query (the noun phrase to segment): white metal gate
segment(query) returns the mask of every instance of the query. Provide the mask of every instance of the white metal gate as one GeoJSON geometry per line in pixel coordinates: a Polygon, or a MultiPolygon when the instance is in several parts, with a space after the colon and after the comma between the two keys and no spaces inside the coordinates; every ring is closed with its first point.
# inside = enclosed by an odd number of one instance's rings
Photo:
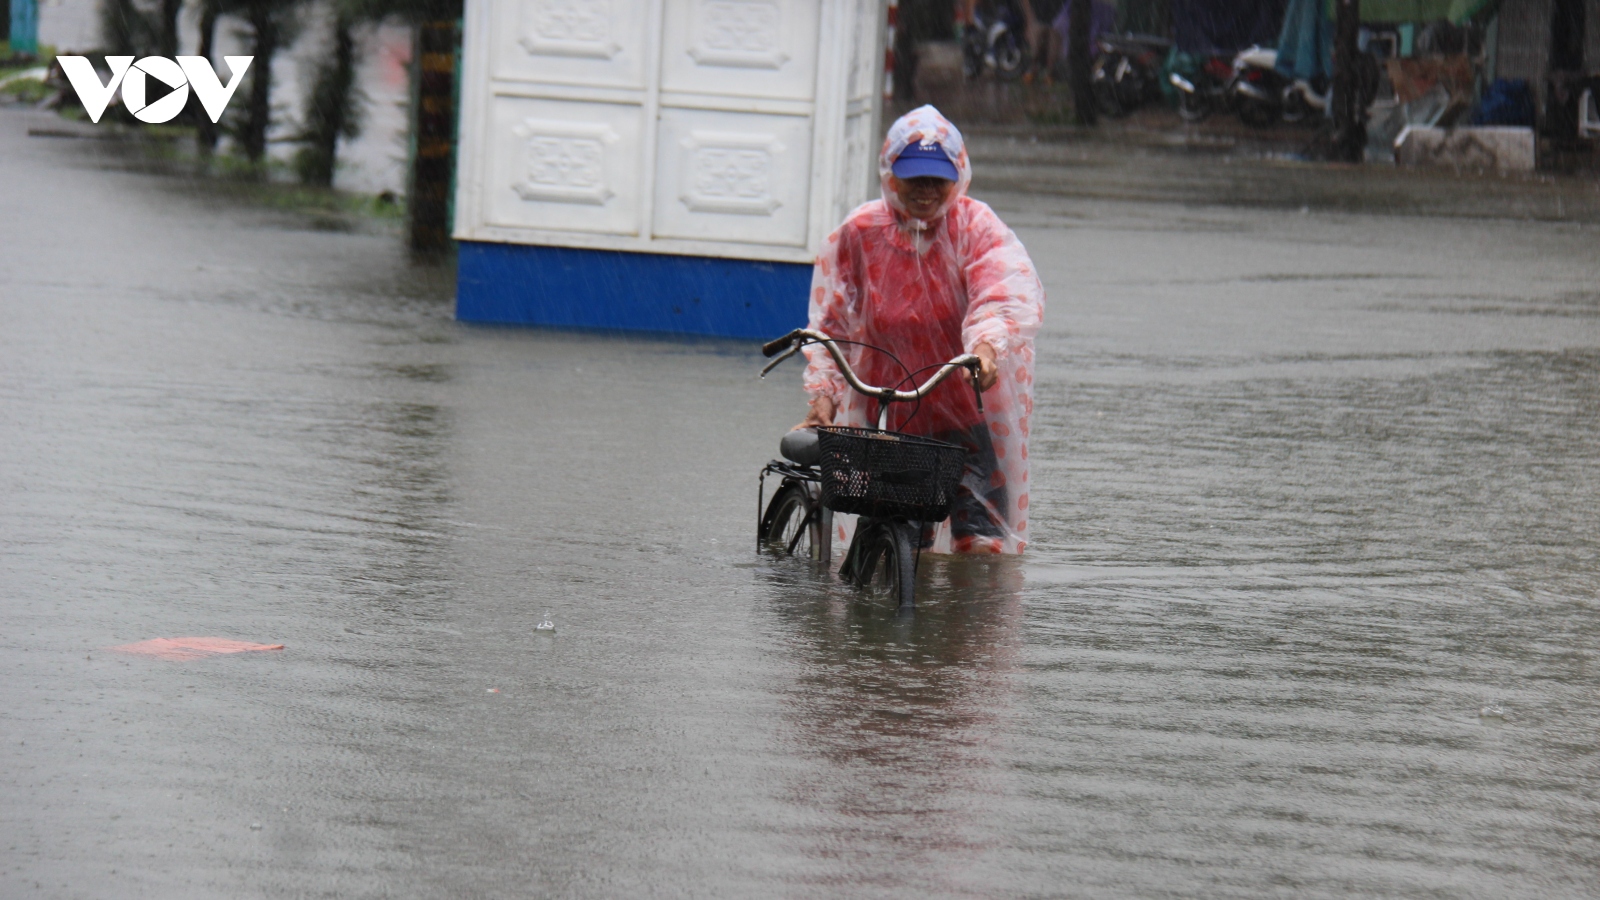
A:
{"type": "Polygon", "coordinates": [[[883,59],[884,0],[467,0],[463,43],[462,105],[455,234],[461,240],[809,263],[820,242],[853,206],[877,194],[875,164],[883,59]]]}

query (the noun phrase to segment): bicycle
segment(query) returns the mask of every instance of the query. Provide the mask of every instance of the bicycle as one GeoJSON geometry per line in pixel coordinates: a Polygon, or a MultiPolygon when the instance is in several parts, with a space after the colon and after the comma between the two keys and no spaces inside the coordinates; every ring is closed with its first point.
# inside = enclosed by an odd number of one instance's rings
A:
{"type": "MultiPolygon", "coordinates": [[[[839,575],[863,589],[878,585],[896,599],[900,610],[914,609],[915,575],[920,562],[922,527],[946,519],[964,470],[966,450],[955,445],[887,429],[889,410],[893,403],[919,401],[953,372],[964,368],[970,371],[979,413],[983,402],[978,384],[979,358],[965,353],[937,366],[937,372],[912,391],[864,384],[856,374],[833,339],[818,330],[798,329],[763,346],[763,356],[776,357],[761,370],[762,378],[809,343],[824,346],[853,390],[878,401],[877,428],[830,426],[790,431],[779,444],[783,460],[771,460],[760,472],[758,491],[757,553],[764,548],[783,555],[804,556],[827,567],[832,561],[833,512],[857,514],[860,518],[839,575]],[[774,473],[782,478],[770,504],[765,503],[765,480],[774,473]]],[[[920,373],[909,373],[903,383],[920,373]]]]}

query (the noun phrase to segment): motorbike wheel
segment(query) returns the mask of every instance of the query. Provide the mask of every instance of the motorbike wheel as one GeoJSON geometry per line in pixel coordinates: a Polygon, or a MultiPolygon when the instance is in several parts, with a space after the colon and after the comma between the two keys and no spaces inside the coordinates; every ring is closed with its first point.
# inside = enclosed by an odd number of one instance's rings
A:
{"type": "Polygon", "coordinates": [[[1210,116],[1213,110],[1210,102],[1198,94],[1185,91],[1179,91],[1178,113],[1185,122],[1195,123],[1202,121],[1210,116]]]}
{"type": "Polygon", "coordinates": [[[1102,77],[1095,79],[1092,83],[1092,90],[1096,107],[1101,114],[1108,118],[1121,118],[1126,111],[1119,99],[1115,87],[1108,79],[1102,77]]]}
{"type": "Polygon", "coordinates": [[[1282,113],[1283,122],[1294,124],[1298,124],[1310,117],[1312,110],[1309,104],[1298,90],[1291,88],[1286,93],[1282,113]]]}
{"type": "Polygon", "coordinates": [[[1029,70],[1029,54],[1027,48],[1014,33],[1008,33],[994,46],[995,70],[996,76],[1003,80],[1016,80],[1029,70]]]}
{"type": "Polygon", "coordinates": [[[1139,81],[1142,90],[1141,103],[1157,104],[1163,102],[1164,97],[1161,85],[1165,81],[1159,77],[1156,69],[1149,66],[1141,66],[1139,81]]]}
{"type": "Polygon", "coordinates": [[[1240,119],[1245,123],[1254,127],[1267,127],[1276,123],[1280,118],[1282,114],[1279,107],[1252,97],[1242,95],[1237,98],[1237,108],[1240,119]]]}
{"type": "Polygon", "coordinates": [[[969,32],[962,45],[962,65],[964,78],[969,81],[978,79],[984,71],[984,51],[980,40],[975,38],[975,30],[969,32]]]}
{"type": "MultiPolygon", "coordinates": [[[[1115,88],[1118,101],[1126,115],[1142,106],[1150,93],[1148,80],[1141,75],[1137,69],[1129,67],[1115,82],[1115,88]]],[[[1159,96],[1159,91],[1154,92],[1159,96]]]]}

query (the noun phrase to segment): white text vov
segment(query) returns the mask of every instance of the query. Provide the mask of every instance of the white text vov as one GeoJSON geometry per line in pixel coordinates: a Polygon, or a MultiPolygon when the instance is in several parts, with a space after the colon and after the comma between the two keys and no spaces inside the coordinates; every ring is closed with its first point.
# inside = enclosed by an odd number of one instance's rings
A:
{"type": "Polygon", "coordinates": [[[199,56],[180,56],[175,59],[153,56],[141,58],[135,64],[133,56],[109,56],[105,58],[111,74],[109,81],[103,84],[90,61],[84,56],[58,56],[62,68],[91,120],[97,123],[120,85],[124,105],[132,115],[143,122],[155,124],[171,121],[186,106],[191,86],[212,122],[217,123],[254,57],[247,56],[224,56],[231,75],[229,83],[224,87],[209,59],[199,56]],[[152,103],[146,103],[146,77],[154,78],[174,90],[152,103]]]}

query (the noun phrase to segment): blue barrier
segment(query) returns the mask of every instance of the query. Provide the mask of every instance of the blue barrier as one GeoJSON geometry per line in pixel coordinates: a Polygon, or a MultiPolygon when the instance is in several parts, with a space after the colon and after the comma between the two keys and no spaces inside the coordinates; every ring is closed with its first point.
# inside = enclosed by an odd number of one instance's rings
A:
{"type": "Polygon", "coordinates": [[[806,323],[811,265],[544,246],[463,241],[458,244],[457,319],[470,322],[676,333],[762,339],[772,338],[806,323]]]}

